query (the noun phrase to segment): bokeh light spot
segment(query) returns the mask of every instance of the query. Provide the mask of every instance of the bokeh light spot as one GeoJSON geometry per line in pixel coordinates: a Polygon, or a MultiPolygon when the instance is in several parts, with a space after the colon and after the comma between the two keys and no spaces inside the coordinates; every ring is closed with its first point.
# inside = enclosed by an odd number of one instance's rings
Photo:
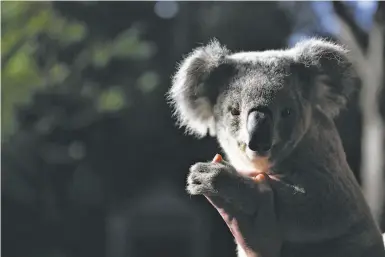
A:
{"type": "Polygon", "coordinates": [[[154,9],[155,13],[161,18],[166,19],[170,19],[176,16],[177,13],[179,9],[178,3],[177,2],[169,1],[160,1],[155,4],[154,9]]]}

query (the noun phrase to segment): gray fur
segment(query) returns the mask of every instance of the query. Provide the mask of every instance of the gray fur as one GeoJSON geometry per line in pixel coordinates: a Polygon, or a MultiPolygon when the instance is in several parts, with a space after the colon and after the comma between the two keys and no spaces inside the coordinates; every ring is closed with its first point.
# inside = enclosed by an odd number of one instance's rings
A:
{"type": "Polygon", "coordinates": [[[182,63],[178,68],[178,72],[173,79],[173,86],[169,92],[169,98],[175,106],[175,114],[178,118],[180,126],[186,126],[188,132],[194,133],[200,136],[205,136],[209,128],[213,134],[214,132],[212,117],[213,115],[212,108],[212,104],[206,96],[202,95],[199,91],[201,85],[209,74],[216,68],[218,67],[222,58],[230,53],[215,40],[206,46],[195,49],[182,63]]]}
{"type": "Polygon", "coordinates": [[[232,53],[216,41],[195,50],[183,61],[175,76],[168,96],[180,125],[186,127],[188,132],[201,137],[208,133],[215,135],[230,163],[197,163],[190,170],[187,191],[193,195],[206,195],[238,221],[239,229],[245,237],[246,244],[238,244],[239,255],[244,254],[242,250],[249,248],[263,256],[275,256],[290,257],[385,256],[384,247],[379,229],[375,223],[360,189],[348,165],[339,135],[332,119],[344,108],[350,95],[355,89],[354,78],[355,74],[348,57],[348,51],[339,45],[319,39],[308,39],[289,49],[258,52],[232,53]],[[257,106],[268,106],[274,116],[273,143],[269,158],[272,165],[270,172],[283,181],[268,180],[273,191],[266,190],[266,185],[257,183],[239,174],[235,170],[255,168],[240,147],[248,138],[246,127],[247,112],[257,106]],[[288,107],[293,112],[285,119],[280,113],[288,107]],[[230,114],[233,108],[239,110],[239,115],[230,114]],[[280,253],[271,249],[279,247],[280,253]]]}

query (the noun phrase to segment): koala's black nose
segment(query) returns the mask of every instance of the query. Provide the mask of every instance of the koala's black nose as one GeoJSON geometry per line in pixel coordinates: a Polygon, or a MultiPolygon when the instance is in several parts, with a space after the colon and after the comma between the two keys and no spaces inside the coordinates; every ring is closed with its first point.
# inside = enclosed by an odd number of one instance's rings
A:
{"type": "Polygon", "coordinates": [[[249,149],[256,152],[261,155],[266,154],[270,149],[272,145],[272,119],[270,113],[267,109],[259,109],[251,111],[248,115],[247,122],[247,129],[249,136],[249,140],[248,145],[249,149]]]}

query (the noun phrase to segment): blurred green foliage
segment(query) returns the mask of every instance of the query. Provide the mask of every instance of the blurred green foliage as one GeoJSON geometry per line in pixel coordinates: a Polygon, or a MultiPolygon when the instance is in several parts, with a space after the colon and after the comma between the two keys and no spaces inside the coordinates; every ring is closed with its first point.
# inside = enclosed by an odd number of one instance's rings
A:
{"type": "MultiPolygon", "coordinates": [[[[17,130],[17,123],[15,117],[15,113],[18,107],[29,103],[33,94],[38,90],[58,85],[66,85],[65,81],[71,81],[73,85],[79,84],[78,88],[82,87],[84,83],[83,71],[87,68],[101,69],[106,67],[113,59],[122,60],[129,58],[135,61],[140,60],[144,61],[150,59],[156,51],[155,45],[140,39],[143,28],[140,24],[135,24],[112,39],[108,40],[91,35],[86,24],[79,21],[61,16],[53,7],[51,2],[10,2],[2,2],[1,18],[2,22],[1,46],[2,70],[2,140],[6,138],[17,130]],[[59,51],[76,45],[82,45],[81,49],[75,58],[68,63],[60,61],[59,51]],[[51,45],[44,45],[41,41],[42,36],[49,39],[51,45]],[[43,58],[43,63],[39,63],[38,54],[43,58]]],[[[99,90],[93,90],[86,95],[94,99],[95,109],[100,112],[110,111],[117,111],[127,106],[125,92],[121,87],[112,85],[111,88],[106,87],[99,90]]],[[[144,94],[154,89],[157,84],[158,76],[155,72],[147,72],[139,76],[136,83],[144,94]]]]}
{"type": "Polygon", "coordinates": [[[44,33],[64,46],[77,42],[85,38],[86,32],[85,26],[79,23],[66,20],[55,13],[53,10],[50,2],[2,2],[2,21],[1,50],[2,67],[2,139],[16,129],[14,114],[16,106],[28,102],[33,92],[40,88],[46,87],[51,84],[63,81],[68,75],[68,67],[53,60],[49,66],[44,69],[38,66],[34,54],[38,49],[37,39],[40,34],[44,33]]]}

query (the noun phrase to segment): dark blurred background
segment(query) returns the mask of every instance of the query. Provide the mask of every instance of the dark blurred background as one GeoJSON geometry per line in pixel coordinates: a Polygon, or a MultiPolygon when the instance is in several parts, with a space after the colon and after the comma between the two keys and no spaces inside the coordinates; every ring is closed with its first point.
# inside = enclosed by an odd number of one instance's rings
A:
{"type": "MultiPolygon", "coordinates": [[[[176,127],[165,98],[176,64],[193,48],[206,43],[215,36],[232,50],[262,50],[291,46],[304,36],[319,36],[338,41],[341,34],[338,18],[350,26],[360,49],[365,53],[368,48],[368,38],[374,21],[384,24],[379,2],[167,2],[16,2],[1,2],[1,51],[2,179],[2,257],[146,257],[150,256],[187,257],[235,257],[235,246],[231,235],[218,214],[203,197],[189,197],[185,191],[185,179],[190,165],[196,162],[209,160],[220,150],[214,139],[195,140],[176,127]]],[[[337,120],[350,165],[361,184],[361,162],[362,108],[358,93],[351,100],[349,107],[337,120]]],[[[378,92],[382,120],[385,114],[384,89],[378,92]]],[[[385,230],[383,214],[378,221],[385,230]]]]}

